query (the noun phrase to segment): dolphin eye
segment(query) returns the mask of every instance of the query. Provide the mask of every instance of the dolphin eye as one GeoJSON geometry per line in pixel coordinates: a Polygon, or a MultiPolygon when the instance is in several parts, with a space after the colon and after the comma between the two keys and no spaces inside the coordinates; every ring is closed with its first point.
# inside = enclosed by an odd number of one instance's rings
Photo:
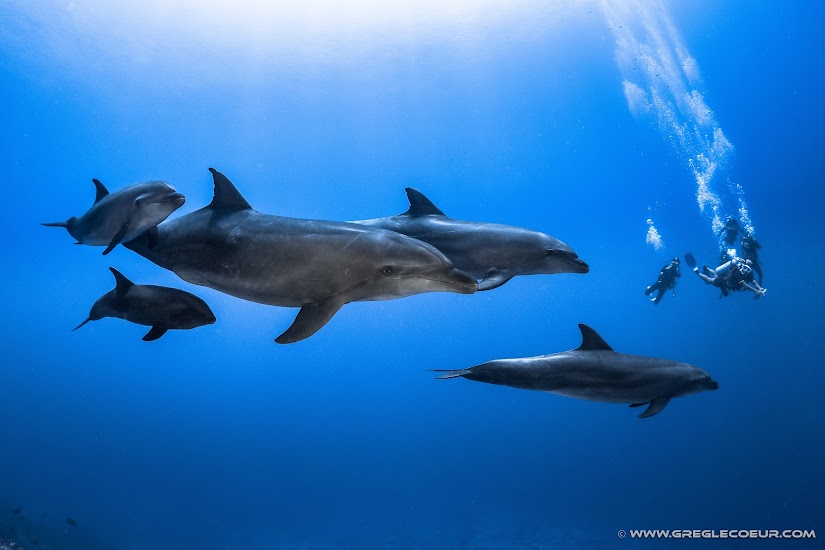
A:
{"type": "Polygon", "coordinates": [[[549,257],[556,255],[558,251],[554,249],[547,249],[546,252],[546,256],[549,257]]]}
{"type": "Polygon", "coordinates": [[[388,265],[381,268],[380,271],[381,275],[385,276],[389,276],[393,274],[395,270],[394,269],[393,267],[388,265]]]}

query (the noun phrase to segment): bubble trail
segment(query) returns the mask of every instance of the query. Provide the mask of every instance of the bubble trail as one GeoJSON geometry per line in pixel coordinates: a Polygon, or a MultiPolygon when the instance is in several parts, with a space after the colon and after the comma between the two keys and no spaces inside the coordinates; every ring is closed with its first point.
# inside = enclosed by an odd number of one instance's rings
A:
{"type": "MultiPolygon", "coordinates": [[[[715,235],[723,225],[721,219],[726,214],[738,215],[744,228],[753,233],[755,229],[749,215],[743,187],[732,182],[724,175],[734,148],[718,123],[712,110],[704,101],[701,77],[697,63],[682,41],[663,4],[656,0],[600,0],[610,29],[616,39],[616,60],[622,74],[624,94],[631,114],[638,119],[652,120],[693,176],[696,187],[696,198],[700,211],[710,220],[710,229],[715,235]]],[[[649,218],[646,241],[656,249],[661,237],[649,218]]]]}

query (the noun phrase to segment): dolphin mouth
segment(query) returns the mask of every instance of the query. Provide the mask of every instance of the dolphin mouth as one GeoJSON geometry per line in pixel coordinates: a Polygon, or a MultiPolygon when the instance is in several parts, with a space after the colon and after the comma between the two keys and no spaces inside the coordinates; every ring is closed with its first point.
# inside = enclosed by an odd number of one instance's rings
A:
{"type": "Polygon", "coordinates": [[[708,388],[710,391],[714,391],[719,389],[719,385],[717,381],[711,380],[709,383],[708,388]]]}
{"type": "Polygon", "coordinates": [[[577,258],[571,260],[571,264],[574,266],[575,270],[574,272],[584,274],[589,273],[591,267],[587,263],[582,260],[577,258]]]}
{"type": "Polygon", "coordinates": [[[182,193],[176,192],[172,192],[164,197],[160,202],[177,203],[178,207],[183,205],[185,202],[185,197],[182,193]]]}
{"type": "Polygon", "coordinates": [[[429,280],[448,284],[456,288],[450,288],[449,291],[462,294],[474,294],[477,290],[477,280],[473,277],[455,268],[453,268],[442,273],[436,274],[422,275],[421,278],[429,280]]]}

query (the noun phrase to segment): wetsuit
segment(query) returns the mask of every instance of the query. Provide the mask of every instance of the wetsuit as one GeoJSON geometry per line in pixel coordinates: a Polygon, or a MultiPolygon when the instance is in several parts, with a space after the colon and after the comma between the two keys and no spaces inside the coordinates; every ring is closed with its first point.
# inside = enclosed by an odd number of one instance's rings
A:
{"type": "Polygon", "coordinates": [[[717,235],[721,236],[723,232],[725,233],[724,238],[724,243],[729,247],[733,246],[736,242],[736,238],[739,232],[743,232],[741,227],[735,218],[730,217],[727,218],[724,226],[719,231],[717,235]]]}
{"type": "Polygon", "coordinates": [[[661,269],[657,281],[653,284],[647,287],[645,291],[645,296],[649,295],[655,291],[658,291],[656,297],[652,300],[654,304],[658,304],[661,300],[667,290],[671,289],[675,289],[678,277],[680,277],[679,262],[671,261],[661,269]]]}

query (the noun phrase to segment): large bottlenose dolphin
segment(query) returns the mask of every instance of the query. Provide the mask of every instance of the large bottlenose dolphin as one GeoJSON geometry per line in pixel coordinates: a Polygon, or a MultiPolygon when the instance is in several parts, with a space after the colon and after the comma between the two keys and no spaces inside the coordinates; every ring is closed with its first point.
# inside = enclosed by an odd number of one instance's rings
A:
{"type": "Polygon", "coordinates": [[[392,299],[427,292],[441,291],[470,294],[476,291],[476,280],[456,269],[444,255],[430,245],[394,232],[349,223],[289,218],[264,214],[253,210],[231,182],[222,173],[210,168],[214,181],[214,196],[210,205],[190,214],[165,222],[159,226],[156,246],[150,248],[142,237],[125,245],[158,265],[172,271],[188,282],[209,287],[242,299],[270,305],[302,308],[291,327],[275,340],[279,343],[292,343],[309,337],[326,324],[344,304],[355,301],[392,299]]]}
{"type": "Polygon", "coordinates": [[[158,225],[185,202],[184,196],[176,191],[170,184],[162,181],[152,181],[134,184],[111,194],[98,179],[93,179],[96,189],[96,197],[93,206],[81,216],[69,218],[66,222],[43,223],[44,226],[66,228],[72,237],[76,239],[78,244],[107,247],[102,254],[107,255],[117,244],[131,240],[158,225]]]}
{"type": "Polygon", "coordinates": [[[216,318],[206,303],[195,295],[178,289],[152,285],[136,285],[114,268],[110,267],[116,281],[116,287],[96,301],[92,308],[88,318],[72,330],[76,330],[88,322],[108,317],[120,318],[134,323],[153,327],[143,338],[144,342],[158,339],[169,329],[189,329],[214,323],[216,318]]]}
{"type": "Polygon", "coordinates": [[[582,334],[582,345],[575,350],[535,357],[495,360],[463,370],[435,370],[448,373],[437,378],[441,379],[462,377],[472,380],[524,389],[538,390],[581,399],[612,403],[623,403],[635,407],[647,404],[648,408],[639,417],[646,418],[661,412],[672,398],[708,390],[718,390],[718,385],[706,371],[686,363],[663,359],[617,353],[591,328],[583,324],[578,324],[582,334]]]}
{"type": "Polygon", "coordinates": [[[411,207],[401,215],[353,222],[364,225],[392,230],[428,243],[434,246],[447,256],[457,268],[481,280],[478,285],[478,291],[494,289],[504,284],[516,275],[570,273],[587,273],[590,267],[564,242],[543,233],[519,227],[483,222],[465,221],[449,218],[422,193],[412,188],[405,188],[411,207]]]}

